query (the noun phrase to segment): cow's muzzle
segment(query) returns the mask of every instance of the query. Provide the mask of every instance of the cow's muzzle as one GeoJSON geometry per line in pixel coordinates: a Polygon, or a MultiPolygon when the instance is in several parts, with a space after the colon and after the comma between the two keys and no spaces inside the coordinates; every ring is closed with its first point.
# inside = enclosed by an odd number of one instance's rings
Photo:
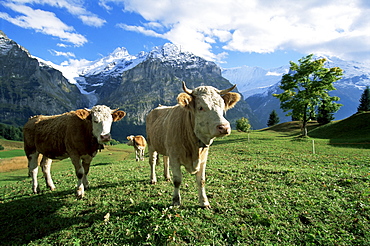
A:
{"type": "Polygon", "coordinates": [[[106,135],[101,135],[100,137],[100,141],[103,142],[109,142],[111,139],[111,135],[109,134],[104,134],[106,135]]]}
{"type": "Polygon", "coordinates": [[[216,127],[219,134],[222,135],[227,135],[231,133],[231,131],[230,124],[221,124],[216,127]]]}

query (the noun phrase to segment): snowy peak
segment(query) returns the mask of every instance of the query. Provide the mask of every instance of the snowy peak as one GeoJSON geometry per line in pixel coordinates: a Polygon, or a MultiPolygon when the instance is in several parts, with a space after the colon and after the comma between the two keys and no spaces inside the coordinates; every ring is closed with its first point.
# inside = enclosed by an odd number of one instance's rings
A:
{"type": "Polygon", "coordinates": [[[79,75],[84,76],[95,75],[101,73],[109,73],[113,72],[116,73],[120,73],[133,67],[143,61],[146,57],[145,53],[142,52],[135,56],[129,54],[126,48],[120,47],[114,50],[111,54],[96,61],[92,62],[86,66],[79,68],[79,75]]]}
{"type": "MultiPolygon", "coordinates": [[[[9,51],[15,46],[19,48],[19,49],[23,51],[29,56],[31,56],[30,55],[29,51],[20,45],[18,44],[14,41],[8,38],[6,34],[4,32],[0,31],[0,55],[4,55],[8,54],[9,51]]],[[[15,49],[15,52],[18,52],[18,49],[15,49]]]]}
{"type": "MultiPolygon", "coordinates": [[[[153,48],[151,52],[149,52],[148,57],[148,58],[155,59],[159,59],[163,62],[167,62],[168,63],[172,66],[176,67],[186,63],[191,64],[198,63],[196,62],[202,61],[200,60],[205,61],[204,59],[200,58],[189,52],[183,51],[182,52],[181,47],[171,43],[167,43],[162,46],[158,46],[153,48]]],[[[192,67],[187,67],[190,68],[192,67]]]]}
{"type": "Polygon", "coordinates": [[[289,71],[289,67],[287,66],[271,69],[265,69],[258,67],[241,66],[243,67],[231,68],[222,70],[222,76],[227,79],[232,83],[237,85],[238,90],[242,93],[245,98],[247,98],[252,95],[261,93],[265,92],[268,88],[277,83],[281,80],[282,75],[289,71]]]}

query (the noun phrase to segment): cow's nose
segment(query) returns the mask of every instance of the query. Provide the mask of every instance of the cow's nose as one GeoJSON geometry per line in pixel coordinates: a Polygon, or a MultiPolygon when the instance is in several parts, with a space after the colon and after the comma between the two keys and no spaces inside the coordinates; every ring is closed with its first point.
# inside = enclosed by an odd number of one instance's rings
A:
{"type": "Polygon", "coordinates": [[[107,142],[111,140],[111,135],[109,134],[104,134],[106,135],[101,135],[100,137],[102,142],[107,142]]]}
{"type": "Polygon", "coordinates": [[[230,134],[230,125],[228,124],[221,124],[217,126],[217,129],[220,134],[230,134]]]}

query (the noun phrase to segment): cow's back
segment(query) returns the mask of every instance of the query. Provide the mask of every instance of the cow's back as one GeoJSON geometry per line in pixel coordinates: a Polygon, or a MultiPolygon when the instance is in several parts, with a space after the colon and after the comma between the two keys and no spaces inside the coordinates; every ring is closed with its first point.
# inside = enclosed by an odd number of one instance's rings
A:
{"type": "Polygon", "coordinates": [[[86,148],[93,144],[93,141],[91,131],[91,127],[84,121],[78,118],[72,111],[61,115],[51,116],[36,116],[30,119],[24,126],[24,135],[25,151],[27,155],[35,151],[36,150],[46,156],[53,159],[58,158],[65,158],[67,153],[72,150],[79,154],[88,154],[86,148]]]}
{"type": "Polygon", "coordinates": [[[165,144],[164,140],[165,142],[167,132],[165,128],[166,124],[166,120],[170,110],[173,108],[171,107],[165,107],[161,106],[154,109],[147,115],[146,122],[146,126],[147,140],[148,148],[158,152],[161,154],[166,155],[165,144]]]}
{"type": "Polygon", "coordinates": [[[159,153],[160,154],[168,156],[171,154],[181,159],[183,164],[187,163],[186,158],[189,161],[196,159],[197,149],[197,139],[193,131],[194,123],[190,113],[178,105],[171,107],[159,107],[153,110],[148,114],[146,123],[148,148],[159,153]]]}
{"type": "Polygon", "coordinates": [[[144,148],[146,147],[147,143],[144,137],[140,135],[136,136],[134,138],[135,144],[135,146],[139,147],[144,148]]]}

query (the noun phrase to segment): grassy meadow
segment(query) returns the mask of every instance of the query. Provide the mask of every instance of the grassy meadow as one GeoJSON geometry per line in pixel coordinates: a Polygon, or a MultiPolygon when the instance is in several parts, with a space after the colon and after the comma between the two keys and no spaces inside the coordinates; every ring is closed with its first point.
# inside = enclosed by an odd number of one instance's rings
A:
{"type": "Polygon", "coordinates": [[[233,131],[230,136],[216,140],[211,147],[206,172],[206,190],[212,209],[208,210],[198,207],[195,178],[183,169],[184,177],[181,190],[183,203],[181,207],[171,207],[173,186],[162,177],[163,165],[157,167],[158,185],[149,185],[149,167],[147,156],[144,162],[136,162],[133,148],[124,144],[108,147],[95,157],[89,175],[90,187],[83,200],[76,200],[74,193],[76,182],[73,167],[69,160],[60,161],[52,165],[52,174],[57,189],[53,192],[48,190],[39,171],[41,194],[31,194],[31,179],[27,177],[27,169],[0,173],[0,245],[370,245],[370,130],[352,140],[349,135],[339,138],[323,138],[318,127],[313,138],[299,138],[299,127],[286,124],[277,127],[253,131],[249,134],[233,131]]]}

